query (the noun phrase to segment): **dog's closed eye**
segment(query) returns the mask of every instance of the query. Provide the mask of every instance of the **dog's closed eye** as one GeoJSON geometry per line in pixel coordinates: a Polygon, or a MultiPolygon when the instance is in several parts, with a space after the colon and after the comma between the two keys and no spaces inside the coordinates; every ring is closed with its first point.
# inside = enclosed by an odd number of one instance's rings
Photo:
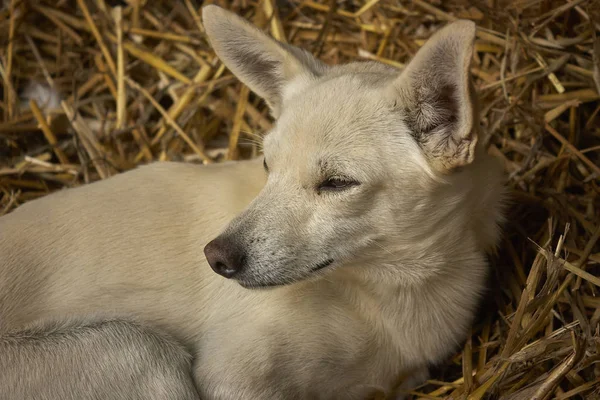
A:
{"type": "Polygon", "coordinates": [[[348,189],[355,186],[360,185],[360,183],[356,181],[347,178],[341,177],[330,177],[321,182],[318,188],[318,192],[329,191],[340,191],[348,189]]]}
{"type": "Polygon", "coordinates": [[[263,165],[264,169],[268,174],[269,170],[267,163],[265,158],[263,161],[263,165]]]}

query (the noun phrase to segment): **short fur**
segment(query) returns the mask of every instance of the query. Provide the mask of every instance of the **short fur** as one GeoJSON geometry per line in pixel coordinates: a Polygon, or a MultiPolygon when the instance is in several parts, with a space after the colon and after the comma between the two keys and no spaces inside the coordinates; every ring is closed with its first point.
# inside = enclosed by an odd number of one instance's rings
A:
{"type": "Polygon", "coordinates": [[[373,62],[328,67],[301,50],[275,41],[239,17],[212,5],[203,9],[204,25],[215,51],[231,71],[267,101],[278,121],[263,142],[267,174],[262,159],[202,167],[172,163],[151,164],[106,180],[32,201],[0,220],[0,323],[11,330],[38,319],[101,313],[131,316],[168,331],[192,350],[197,358],[194,374],[202,399],[361,399],[378,388],[390,392],[400,375],[411,374],[422,378],[429,365],[445,359],[465,337],[484,284],[487,267],[485,252],[497,245],[503,188],[500,166],[477,145],[477,126],[468,76],[475,31],[474,23],[459,20],[435,34],[402,72],[373,62]],[[203,247],[214,238],[245,253],[243,270],[230,281],[212,272],[203,254],[203,247]],[[342,182],[342,188],[332,188],[331,182],[342,182]]]}
{"type": "Polygon", "coordinates": [[[113,320],[104,320],[95,323],[72,321],[37,323],[33,326],[0,336],[0,399],[77,400],[199,400],[191,374],[191,356],[178,344],[167,336],[147,327],[127,321],[113,320]]]}

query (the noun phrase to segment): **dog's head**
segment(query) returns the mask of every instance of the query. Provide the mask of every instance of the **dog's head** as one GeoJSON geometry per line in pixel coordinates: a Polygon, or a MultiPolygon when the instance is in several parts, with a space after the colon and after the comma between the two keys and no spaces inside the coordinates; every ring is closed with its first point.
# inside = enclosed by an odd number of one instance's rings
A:
{"type": "Polygon", "coordinates": [[[466,21],[455,22],[435,34],[420,50],[402,72],[373,61],[328,67],[303,50],[274,40],[241,18],[216,6],[206,6],[203,10],[203,21],[212,45],[222,61],[241,81],[266,100],[276,120],[275,126],[264,138],[265,171],[268,175],[267,185],[242,214],[235,218],[220,236],[207,245],[205,252],[212,268],[222,275],[235,279],[245,287],[277,286],[305,279],[329,269],[385,252],[380,241],[391,233],[418,237],[417,224],[428,206],[424,201],[432,193],[432,183],[473,161],[476,143],[469,75],[475,32],[474,23],[466,21]]]}

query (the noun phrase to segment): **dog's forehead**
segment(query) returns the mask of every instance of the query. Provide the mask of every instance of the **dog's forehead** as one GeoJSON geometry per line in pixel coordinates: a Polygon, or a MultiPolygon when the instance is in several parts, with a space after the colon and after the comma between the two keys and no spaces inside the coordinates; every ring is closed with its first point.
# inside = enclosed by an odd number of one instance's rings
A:
{"type": "Polygon", "coordinates": [[[366,82],[362,77],[348,75],[325,80],[314,85],[285,102],[274,132],[273,140],[280,135],[300,135],[303,141],[318,143],[322,141],[330,142],[338,140],[346,140],[352,135],[379,123],[384,117],[385,112],[389,110],[382,92],[379,87],[370,82],[366,82]]]}
{"type": "MultiPolygon", "coordinates": [[[[310,110],[300,106],[297,112],[288,114],[284,111],[274,130],[265,137],[264,150],[268,163],[281,172],[281,166],[289,173],[303,181],[309,180],[314,174],[322,175],[325,163],[328,167],[327,170],[345,171],[350,174],[354,169],[353,165],[361,164],[363,170],[369,170],[370,160],[377,160],[385,136],[389,131],[383,125],[383,118],[372,115],[383,111],[375,104],[368,106],[363,103],[361,108],[353,107],[360,103],[356,102],[352,106],[345,102],[333,102],[335,98],[331,97],[322,102],[314,102],[310,110]],[[333,107],[340,103],[342,107],[333,107]]],[[[358,178],[363,171],[352,173],[358,178]]]]}

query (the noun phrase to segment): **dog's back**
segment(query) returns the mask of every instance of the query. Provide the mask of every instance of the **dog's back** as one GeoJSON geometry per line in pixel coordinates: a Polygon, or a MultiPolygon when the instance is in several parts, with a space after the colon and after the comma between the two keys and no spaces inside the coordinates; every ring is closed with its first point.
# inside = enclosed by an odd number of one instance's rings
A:
{"type": "Polygon", "coordinates": [[[43,318],[66,315],[83,315],[100,311],[109,314],[124,309],[133,314],[138,310],[155,321],[164,317],[164,324],[174,324],[176,319],[188,319],[179,313],[181,301],[193,302],[199,291],[198,285],[207,284],[214,275],[205,265],[202,244],[218,233],[222,226],[248,203],[262,187],[264,176],[260,162],[252,161],[201,167],[175,163],[157,163],[89,185],[56,193],[25,205],[0,219],[0,332],[43,318]],[[158,305],[155,300],[157,296],[163,300],[158,305]]]}

